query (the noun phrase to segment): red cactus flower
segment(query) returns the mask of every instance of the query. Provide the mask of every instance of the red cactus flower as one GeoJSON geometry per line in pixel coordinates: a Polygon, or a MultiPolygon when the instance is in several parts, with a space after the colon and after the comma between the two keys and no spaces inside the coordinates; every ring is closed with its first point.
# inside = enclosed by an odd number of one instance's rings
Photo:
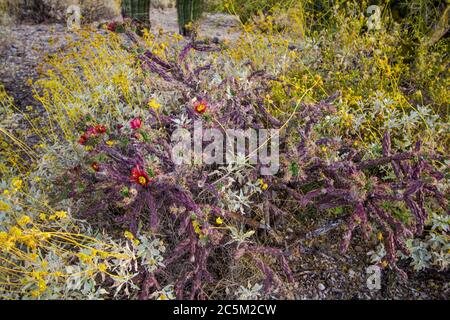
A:
{"type": "Polygon", "coordinates": [[[93,137],[97,136],[97,132],[95,128],[93,127],[89,127],[86,132],[85,134],[86,134],[89,139],[89,137],[93,137]]]}
{"type": "Polygon", "coordinates": [[[195,104],[194,108],[197,113],[202,114],[207,111],[208,106],[207,102],[203,100],[201,100],[195,104]]]}
{"type": "Polygon", "coordinates": [[[91,165],[91,167],[94,171],[98,172],[100,169],[100,167],[98,163],[97,162],[93,162],[91,165]]]}
{"type": "Polygon", "coordinates": [[[85,134],[83,134],[79,139],[79,141],[78,139],[79,144],[83,145],[87,142],[88,138],[89,137],[85,134]]]}
{"type": "Polygon", "coordinates": [[[100,134],[104,134],[106,131],[106,127],[103,125],[99,125],[95,126],[95,129],[94,129],[96,133],[100,134]]]}
{"type": "Polygon", "coordinates": [[[151,181],[147,173],[138,165],[136,165],[131,171],[131,180],[136,183],[144,187],[148,185],[151,181]]]}
{"type": "Polygon", "coordinates": [[[107,25],[107,29],[112,32],[114,32],[116,30],[117,24],[116,22],[111,22],[107,25]]]}
{"type": "Polygon", "coordinates": [[[131,119],[130,125],[133,130],[135,130],[141,128],[142,124],[142,122],[140,118],[138,117],[136,118],[132,120],[131,119]]]}
{"type": "Polygon", "coordinates": [[[134,118],[130,123],[131,129],[136,130],[140,128],[141,126],[142,128],[142,122],[141,118],[137,117],[139,118],[134,118]]]}

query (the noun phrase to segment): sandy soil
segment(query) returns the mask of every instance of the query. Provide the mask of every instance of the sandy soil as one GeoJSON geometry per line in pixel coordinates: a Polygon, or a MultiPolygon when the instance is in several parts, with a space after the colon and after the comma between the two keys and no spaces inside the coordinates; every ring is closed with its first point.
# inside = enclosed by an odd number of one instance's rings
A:
{"type": "MultiPolygon", "coordinates": [[[[217,38],[222,41],[226,39],[231,41],[236,40],[240,33],[236,27],[239,26],[239,19],[233,16],[225,14],[215,13],[217,14],[205,14],[199,23],[199,36],[209,38],[217,38]]],[[[175,8],[162,9],[152,9],[150,13],[150,18],[152,22],[152,27],[157,31],[160,27],[167,32],[178,32],[177,14],[175,8]]]]}

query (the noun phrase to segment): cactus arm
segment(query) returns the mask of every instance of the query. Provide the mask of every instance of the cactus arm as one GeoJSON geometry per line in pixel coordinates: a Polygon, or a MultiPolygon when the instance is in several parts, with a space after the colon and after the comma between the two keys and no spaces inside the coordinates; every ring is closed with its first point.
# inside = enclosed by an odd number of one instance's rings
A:
{"type": "Polygon", "coordinates": [[[193,22],[199,18],[202,13],[204,0],[177,0],[176,2],[178,18],[179,29],[181,34],[187,35],[187,31],[184,27],[191,22],[193,22]]]}

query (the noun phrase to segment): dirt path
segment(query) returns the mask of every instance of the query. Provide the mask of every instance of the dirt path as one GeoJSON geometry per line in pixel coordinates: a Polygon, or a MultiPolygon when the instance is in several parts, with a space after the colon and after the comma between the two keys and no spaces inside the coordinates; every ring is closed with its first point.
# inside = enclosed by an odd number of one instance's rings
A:
{"type": "Polygon", "coordinates": [[[28,84],[29,79],[35,80],[38,76],[37,72],[37,68],[45,55],[56,51],[67,43],[66,36],[68,36],[65,26],[58,24],[53,25],[18,25],[10,28],[0,27],[7,38],[2,43],[0,50],[0,81],[5,87],[8,93],[14,97],[17,105],[22,107],[24,106],[36,104],[33,100],[30,86],[28,84]]]}
{"type": "MultiPolygon", "coordinates": [[[[234,41],[239,37],[240,33],[237,28],[239,25],[239,20],[235,17],[225,14],[215,13],[217,14],[205,14],[200,21],[199,35],[200,37],[217,38],[221,41],[225,40],[234,41]]],[[[150,17],[152,24],[152,28],[155,30],[162,29],[167,32],[178,32],[177,14],[175,8],[159,9],[152,8],[150,12],[150,17]]]]}
{"type": "MultiPolygon", "coordinates": [[[[65,46],[70,38],[76,38],[75,34],[68,31],[64,24],[45,24],[31,25],[22,24],[10,27],[0,26],[0,34],[1,38],[0,45],[0,82],[3,83],[8,93],[14,97],[18,106],[37,105],[32,96],[31,89],[28,83],[29,79],[35,80],[38,76],[37,67],[46,55],[54,53],[65,46]]],[[[221,41],[227,39],[231,41],[235,40],[239,35],[237,19],[232,16],[223,14],[206,14],[200,22],[199,37],[217,38],[221,41]]],[[[161,9],[151,8],[152,32],[158,32],[161,28],[165,32],[178,33],[177,14],[175,8],[161,9]]]]}

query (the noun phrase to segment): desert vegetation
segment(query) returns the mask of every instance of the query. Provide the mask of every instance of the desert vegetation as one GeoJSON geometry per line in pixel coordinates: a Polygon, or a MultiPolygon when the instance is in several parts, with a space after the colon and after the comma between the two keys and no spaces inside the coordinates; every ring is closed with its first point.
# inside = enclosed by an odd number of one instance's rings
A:
{"type": "MultiPolygon", "coordinates": [[[[182,8],[179,1],[153,2],[148,24],[121,17],[121,1],[75,1],[82,8],[81,29],[65,30],[68,1],[22,1],[0,0],[2,61],[6,69],[12,46],[10,38],[20,24],[49,27],[44,48],[64,43],[44,55],[28,80],[13,73],[12,82],[0,87],[0,298],[7,299],[252,299],[448,298],[449,230],[449,115],[448,2],[431,0],[395,1],[252,0],[196,1],[182,8]],[[260,164],[252,162],[254,152],[237,153],[225,163],[205,163],[203,153],[192,152],[185,163],[176,162],[174,135],[182,131],[195,139],[199,125],[228,137],[230,130],[267,130],[278,133],[259,137],[259,149],[269,146],[270,155],[277,154],[278,169],[267,175],[260,164]],[[208,36],[198,32],[205,20],[226,16],[235,23],[208,36]],[[168,9],[183,20],[173,33],[153,26],[168,9]],[[368,266],[376,266],[382,274],[382,287],[374,290],[366,285],[368,266]],[[28,99],[19,99],[14,88],[22,80],[28,99]]],[[[200,136],[199,144],[204,150],[212,140],[200,136]]]]}

